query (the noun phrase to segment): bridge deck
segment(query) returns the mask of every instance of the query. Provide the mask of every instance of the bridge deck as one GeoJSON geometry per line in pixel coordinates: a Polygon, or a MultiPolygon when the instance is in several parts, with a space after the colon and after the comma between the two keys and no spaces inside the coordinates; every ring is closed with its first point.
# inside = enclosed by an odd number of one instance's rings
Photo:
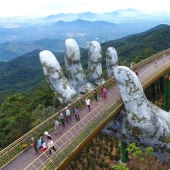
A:
{"type": "MultiPolygon", "coordinates": [[[[56,142],[55,145],[56,149],[60,148],[66,144],[73,137],[72,134],[73,134],[85,127],[88,122],[87,120],[93,119],[99,112],[103,111],[103,109],[107,107],[112,103],[117,100],[120,96],[119,91],[117,85],[115,85],[107,91],[107,99],[103,99],[100,95],[98,102],[96,101],[92,101],[91,104],[91,111],[89,112],[87,107],[82,108],[80,111],[80,121],[76,122],[74,117],[72,115],[72,120],[67,123],[66,124],[65,128],[63,127],[61,128],[62,130],[61,134],[55,135],[54,136],[54,131],[51,131],[50,134],[54,142],[56,142]],[[71,132],[68,134],[67,132],[72,128],[71,132]],[[63,142],[62,142],[57,139],[61,139],[61,137],[63,142]]],[[[30,167],[27,169],[39,169],[42,163],[49,159],[44,153],[42,154],[35,154],[33,147],[30,147],[27,149],[21,154],[3,168],[3,170],[21,170],[25,169],[29,164],[31,164],[39,155],[42,162],[38,161],[35,161],[34,166],[35,167],[30,167]]],[[[150,63],[152,64],[146,66],[146,67],[139,70],[139,79],[142,80],[145,76],[146,75],[156,69],[154,63],[150,63]]],[[[162,59],[159,59],[157,67],[158,67],[165,64],[162,59]]],[[[47,141],[46,136],[43,137],[44,141],[47,141]]],[[[167,60],[169,60],[170,59],[168,56],[167,60]]]]}

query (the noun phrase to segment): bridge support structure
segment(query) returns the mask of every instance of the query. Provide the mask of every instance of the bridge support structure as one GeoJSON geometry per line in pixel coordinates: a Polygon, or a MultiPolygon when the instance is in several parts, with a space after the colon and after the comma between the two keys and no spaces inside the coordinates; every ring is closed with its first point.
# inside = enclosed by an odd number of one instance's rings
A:
{"type": "Polygon", "coordinates": [[[168,73],[164,76],[165,82],[165,103],[164,108],[168,113],[170,110],[170,72],[168,73]]]}
{"type": "Polygon", "coordinates": [[[121,142],[121,149],[122,155],[121,160],[124,164],[125,163],[128,161],[128,151],[126,150],[127,148],[127,143],[126,143],[122,141],[121,142]]]}

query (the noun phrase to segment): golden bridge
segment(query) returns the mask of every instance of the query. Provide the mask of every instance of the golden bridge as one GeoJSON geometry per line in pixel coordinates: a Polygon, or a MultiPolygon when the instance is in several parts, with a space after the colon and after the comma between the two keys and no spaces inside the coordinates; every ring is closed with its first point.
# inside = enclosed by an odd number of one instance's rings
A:
{"type": "MultiPolygon", "coordinates": [[[[54,133],[54,124],[53,119],[59,116],[59,111],[21,137],[1,151],[0,152],[0,168],[4,170],[29,170],[52,169],[56,169],[61,170],[65,169],[76,156],[110,121],[112,119],[120,112],[124,105],[121,99],[120,93],[115,81],[113,77],[105,82],[105,86],[107,90],[107,99],[103,99],[103,98],[99,96],[99,102],[92,101],[91,106],[91,111],[89,112],[87,108],[84,107],[84,102],[87,96],[88,97],[93,100],[93,91],[86,94],[77,100],[68,105],[72,113],[74,113],[74,108],[77,107],[80,109],[80,121],[76,122],[73,117],[70,122],[66,123],[66,127],[62,129],[62,133],[55,136],[54,133]],[[43,136],[45,131],[49,132],[54,142],[55,148],[58,150],[49,157],[44,153],[35,155],[32,147],[29,146],[29,141],[32,136],[36,137],[43,136]]],[[[170,49],[167,49],[146,59],[135,65],[130,69],[134,70],[139,69],[139,78],[144,90],[148,87],[155,81],[165,74],[170,71],[170,49]],[[166,61],[164,61],[163,55],[166,54],[166,61]],[[154,61],[157,60],[157,67],[155,67],[154,61]]],[[[98,86],[96,89],[99,95],[101,92],[101,86],[98,86]]],[[[65,107],[60,111],[65,113],[65,107]]],[[[42,139],[46,139],[45,135],[42,139]]]]}

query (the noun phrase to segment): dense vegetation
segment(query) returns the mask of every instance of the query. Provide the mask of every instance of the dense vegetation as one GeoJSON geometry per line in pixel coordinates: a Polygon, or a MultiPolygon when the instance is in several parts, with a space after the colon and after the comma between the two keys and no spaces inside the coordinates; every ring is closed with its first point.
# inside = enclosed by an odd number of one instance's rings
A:
{"type": "Polygon", "coordinates": [[[46,119],[55,113],[57,110],[62,108],[62,105],[59,106],[59,103],[55,96],[53,92],[47,83],[43,83],[32,93],[18,92],[6,98],[0,107],[0,149],[8,145],[15,140],[46,119]]]}
{"type": "Polygon", "coordinates": [[[74,170],[127,170],[157,170],[168,169],[170,166],[162,162],[150,154],[154,152],[152,147],[146,147],[144,152],[138,147],[133,143],[129,145],[127,149],[129,158],[128,162],[125,164],[120,164],[120,160],[122,156],[121,153],[121,144],[120,140],[118,140],[110,136],[100,133],[82,150],[82,151],[70,164],[66,170],[69,170],[69,167],[74,167],[74,170]]]}

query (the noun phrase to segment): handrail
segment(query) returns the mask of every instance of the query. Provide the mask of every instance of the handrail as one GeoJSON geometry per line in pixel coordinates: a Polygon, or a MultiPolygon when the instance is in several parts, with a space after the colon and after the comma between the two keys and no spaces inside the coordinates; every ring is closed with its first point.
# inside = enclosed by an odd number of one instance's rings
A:
{"type": "MultiPolygon", "coordinates": [[[[16,157],[23,152],[22,147],[21,149],[21,144],[27,141],[31,136],[37,132],[41,131],[40,130],[40,128],[43,132],[48,129],[48,130],[52,128],[51,123],[51,122],[54,118],[58,116],[59,112],[58,112],[34,128],[8,146],[1,151],[0,152],[0,167],[4,167],[5,165],[11,161],[16,157]]],[[[143,68],[145,66],[154,61],[155,59],[158,60],[164,55],[162,54],[168,54],[170,53],[170,49],[167,49],[146,59],[135,65],[130,69],[134,70],[138,68],[139,70],[143,68]]],[[[90,92],[86,94],[79,99],[78,99],[70,104],[69,107],[72,108],[75,106],[79,105],[81,108],[84,104],[84,101],[87,96],[91,98],[92,98],[93,94],[94,93],[90,92]]],[[[107,80],[105,84],[106,88],[110,86],[109,84],[112,84],[112,86],[115,82],[114,78],[110,78],[112,79],[107,80]]],[[[101,93],[101,86],[99,86],[95,89],[97,89],[98,93],[101,93]]],[[[65,108],[64,108],[60,111],[63,112],[65,111],[65,108]]]]}

